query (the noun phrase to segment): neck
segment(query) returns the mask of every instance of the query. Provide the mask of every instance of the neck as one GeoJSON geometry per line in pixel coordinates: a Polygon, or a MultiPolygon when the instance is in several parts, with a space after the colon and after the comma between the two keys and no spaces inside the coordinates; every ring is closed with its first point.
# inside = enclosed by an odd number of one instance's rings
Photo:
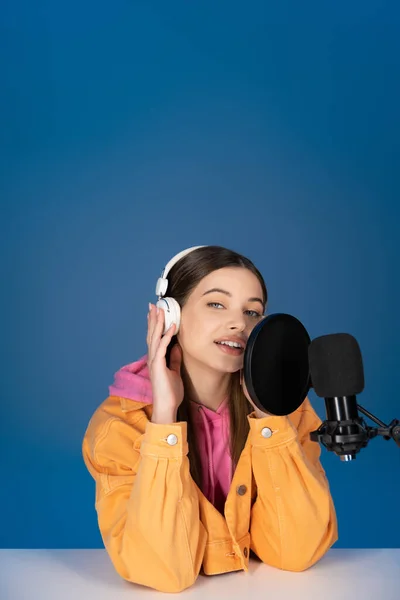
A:
{"type": "Polygon", "coordinates": [[[182,377],[184,385],[190,399],[212,410],[216,411],[229,392],[231,373],[220,373],[204,365],[186,358],[182,364],[182,377]]]}

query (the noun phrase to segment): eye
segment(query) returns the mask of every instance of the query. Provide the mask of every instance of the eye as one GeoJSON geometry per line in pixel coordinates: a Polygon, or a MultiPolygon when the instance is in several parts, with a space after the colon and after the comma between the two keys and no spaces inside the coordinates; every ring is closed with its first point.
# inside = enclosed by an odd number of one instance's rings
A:
{"type": "MultiPolygon", "coordinates": [[[[246,310],[245,313],[249,315],[251,317],[257,319],[257,318],[261,318],[262,315],[258,312],[253,310],[246,310]]],[[[225,307],[220,303],[218,302],[211,302],[206,305],[212,308],[215,308],[220,309],[225,307]]]]}
{"type": "Polygon", "coordinates": [[[215,302],[211,302],[207,304],[207,306],[215,308],[213,307],[222,307],[223,309],[223,305],[221,303],[215,302]]]}
{"type": "Polygon", "coordinates": [[[252,310],[247,310],[246,313],[250,313],[250,316],[254,318],[260,318],[262,315],[256,311],[252,310]]]}

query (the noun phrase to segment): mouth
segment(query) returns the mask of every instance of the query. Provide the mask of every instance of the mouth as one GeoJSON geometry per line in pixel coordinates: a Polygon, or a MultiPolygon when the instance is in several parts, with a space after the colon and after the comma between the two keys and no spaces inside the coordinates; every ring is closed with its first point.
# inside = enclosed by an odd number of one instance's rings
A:
{"type": "Polygon", "coordinates": [[[222,340],[214,342],[222,353],[233,356],[241,356],[244,352],[245,346],[245,342],[241,341],[222,340]]]}

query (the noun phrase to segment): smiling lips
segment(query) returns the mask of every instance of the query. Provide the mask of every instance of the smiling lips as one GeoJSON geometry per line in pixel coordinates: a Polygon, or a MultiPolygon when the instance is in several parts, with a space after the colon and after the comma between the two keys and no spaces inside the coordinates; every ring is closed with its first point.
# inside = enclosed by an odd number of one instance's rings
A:
{"type": "Polygon", "coordinates": [[[240,356],[244,351],[246,343],[242,338],[235,336],[229,336],[215,341],[220,350],[227,354],[235,356],[240,356]]]}

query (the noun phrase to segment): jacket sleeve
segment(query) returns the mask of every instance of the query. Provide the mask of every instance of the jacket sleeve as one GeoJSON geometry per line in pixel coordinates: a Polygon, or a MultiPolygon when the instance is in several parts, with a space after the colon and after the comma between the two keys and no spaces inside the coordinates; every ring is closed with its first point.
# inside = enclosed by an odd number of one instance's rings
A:
{"type": "Polygon", "coordinates": [[[308,399],[304,401],[298,428],[294,426],[289,417],[270,416],[263,418],[255,418],[249,415],[252,468],[257,491],[257,496],[251,511],[251,548],[262,561],[272,566],[289,571],[303,571],[317,562],[338,539],[337,518],[327,479],[319,459],[321,451],[320,445],[309,438],[310,432],[319,427],[321,421],[313,409],[308,399]]]}
{"type": "Polygon", "coordinates": [[[100,532],[106,549],[117,572],[126,580],[166,592],[178,592],[192,585],[197,578],[202,564],[207,534],[200,520],[198,495],[189,471],[187,435],[187,424],[182,422],[165,425],[148,422],[131,424],[110,415],[99,424],[92,419],[85,434],[82,448],[84,461],[96,484],[96,508],[100,532]]]}

